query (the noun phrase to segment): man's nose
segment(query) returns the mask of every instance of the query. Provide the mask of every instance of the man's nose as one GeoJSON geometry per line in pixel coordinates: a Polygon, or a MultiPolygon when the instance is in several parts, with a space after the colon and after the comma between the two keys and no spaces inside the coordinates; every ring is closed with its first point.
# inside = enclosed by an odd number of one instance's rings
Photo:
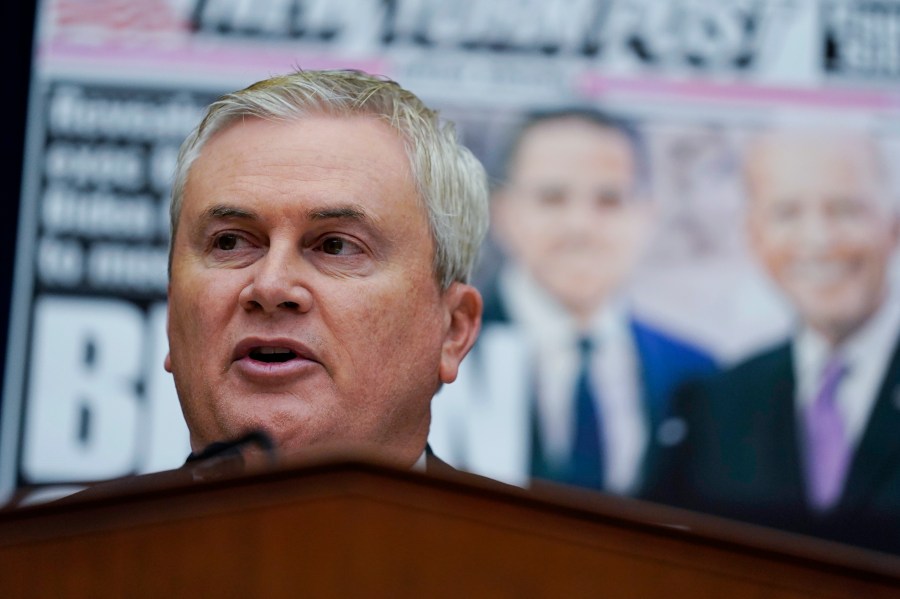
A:
{"type": "Polygon", "coordinates": [[[568,234],[590,234],[597,225],[597,215],[598,211],[591,195],[587,193],[580,194],[571,194],[560,207],[560,219],[568,234]]]}
{"type": "Polygon", "coordinates": [[[311,267],[297,250],[291,247],[273,247],[269,248],[265,256],[254,265],[255,271],[251,279],[241,292],[239,297],[240,305],[249,311],[258,310],[269,313],[281,310],[294,310],[300,312],[308,312],[312,307],[312,295],[308,286],[309,271],[311,267]]]}
{"type": "Polygon", "coordinates": [[[800,221],[800,225],[796,233],[798,239],[808,251],[823,251],[829,249],[836,239],[836,230],[837,224],[833,219],[819,210],[808,210],[800,221]]]}

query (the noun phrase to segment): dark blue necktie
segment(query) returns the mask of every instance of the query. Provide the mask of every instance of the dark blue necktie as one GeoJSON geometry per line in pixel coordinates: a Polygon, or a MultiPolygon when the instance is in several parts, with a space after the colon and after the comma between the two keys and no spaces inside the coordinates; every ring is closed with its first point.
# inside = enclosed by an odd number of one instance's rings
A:
{"type": "Polygon", "coordinates": [[[595,394],[590,381],[590,367],[593,350],[593,342],[588,338],[580,338],[579,342],[580,364],[575,387],[575,435],[570,462],[569,482],[574,485],[597,489],[603,489],[604,475],[602,441],[602,423],[597,411],[595,394]]]}

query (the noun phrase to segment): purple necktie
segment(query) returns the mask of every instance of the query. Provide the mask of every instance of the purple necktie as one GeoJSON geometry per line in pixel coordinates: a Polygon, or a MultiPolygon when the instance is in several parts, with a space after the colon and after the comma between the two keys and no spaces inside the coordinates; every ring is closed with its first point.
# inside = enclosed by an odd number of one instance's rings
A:
{"type": "Polygon", "coordinates": [[[834,356],[827,364],[822,374],[819,390],[814,400],[805,411],[805,458],[808,496],[811,506],[818,511],[824,511],[833,506],[840,496],[850,459],[850,449],[842,417],[836,403],[836,392],[842,378],[846,371],[846,367],[838,356],[834,356]]]}

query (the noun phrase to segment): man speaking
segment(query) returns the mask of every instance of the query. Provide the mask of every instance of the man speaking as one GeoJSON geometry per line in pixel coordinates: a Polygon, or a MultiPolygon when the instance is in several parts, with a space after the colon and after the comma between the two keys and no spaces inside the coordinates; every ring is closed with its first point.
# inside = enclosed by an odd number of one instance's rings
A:
{"type": "Polygon", "coordinates": [[[443,383],[451,383],[480,329],[482,299],[467,281],[487,226],[486,175],[476,159],[417,97],[390,81],[353,71],[305,71],[263,81],[217,100],[183,144],[177,164],[172,200],[168,332],[170,351],[164,365],[173,375],[195,454],[214,443],[258,431],[266,432],[282,455],[322,443],[378,445],[387,461],[408,468],[423,458],[429,428],[431,399],[443,383]]]}
{"type": "Polygon", "coordinates": [[[467,282],[487,227],[487,183],[483,167],[457,140],[454,130],[411,93],[392,81],[354,71],[302,71],[266,80],[218,99],[183,144],[176,165],[171,208],[166,371],[171,371],[191,437],[191,467],[95,486],[80,497],[113,494],[163,482],[217,477],[241,461],[203,459],[235,455],[257,462],[273,444],[276,456],[290,457],[315,446],[372,450],[376,459],[400,468],[440,466],[440,461],[426,455],[431,400],[442,384],[453,381],[481,326],[482,296],[467,282]]]}

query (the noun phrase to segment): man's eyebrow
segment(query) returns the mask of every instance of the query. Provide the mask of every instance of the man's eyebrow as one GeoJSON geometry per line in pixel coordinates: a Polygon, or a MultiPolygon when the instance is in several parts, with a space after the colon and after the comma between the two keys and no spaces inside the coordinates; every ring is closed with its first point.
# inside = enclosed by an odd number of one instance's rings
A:
{"type": "Polygon", "coordinates": [[[339,206],[341,207],[314,209],[310,210],[307,214],[308,219],[312,221],[335,219],[365,220],[369,220],[368,214],[361,209],[354,206],[339,206]]]}
{"type": "MultiPolygon", "coordinates": [[[[360,208],[352,205],[344,206],[317,208],[313,208],[306,213],[307,219],[311,221],[319,221],[337,219],[346,219],[360,221],[367,221],[371,219],[367,212],[360,208]]],[[[240,219],[254,221],[261,219],[258,214],[252,211],[233,206],[221,204],[213,206],[205,211],[201,220],[207,222],[222,219],[240,219]]]]}
{"type": "Polygon", "coordinates": [[[254,213],[240,208],[226,205],[216,205],[208,209],[204,215],[204,220],[229,219],[237,219],[258,220],[258,216],[254,213]]]}

